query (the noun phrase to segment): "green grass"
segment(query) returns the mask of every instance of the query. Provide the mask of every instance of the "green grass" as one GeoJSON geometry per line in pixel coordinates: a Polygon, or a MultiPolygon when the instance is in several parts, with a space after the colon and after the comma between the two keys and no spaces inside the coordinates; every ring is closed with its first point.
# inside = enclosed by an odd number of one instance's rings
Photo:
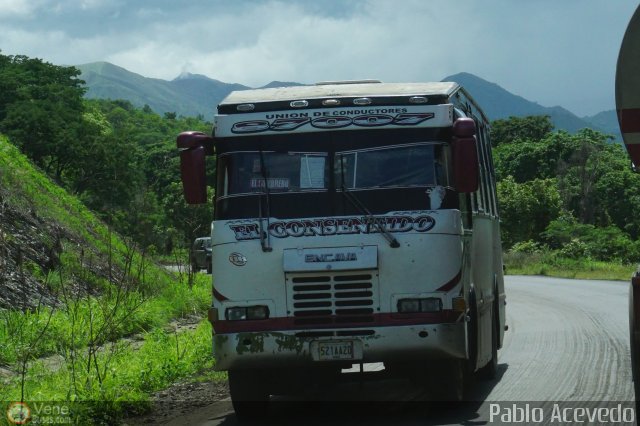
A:
{"type": "MultiPolygon", "coordinates": [[[[141,348],[135,349],[125,343],[121,343],[99,355],[96,364],[101,373],[97,374],[94,367],[86,368],[87,358],[81,355],[73,362],[67,361],[64,366],[53,373],[40,362],[35,362],[30,366],[25,384],[25,399],[30,405],[38,401],[57,402],[72,407],[73,421],[80,424],[88,422],[95,424],[116,424],[123,416],[142,413],[150,407],[150,394],[167,387],[174,382],[192,376],[201,371],[211,371],[214,363],[211,353],[211,325],[204,319],[196,329],[178,333],[168,333],[160,329],[155,329],[145,335],[141,348]]],[[[0,391],[0,401],[19,401],[21,396],[21,386],[17,378],[0,391]]],[[[222,381],[225,377],[223,373],[211,373],[207,376],[222,381]]]]}
{"type": "Polygon", "coordinates": [[[176,333],[166,326],[171,319],[191,315],[203,317],[210,302],[210,276],[198,273],[192,288],[181,282],[166,286],[155,297],[147,298],[136,292],[129,292],[129,297],[116,312],[116,317],[103,335],[99,330],[107,321],[105,312],[109,312],[115,302],[110,296],[84,298],[59,309],[44,308],[32,312],[0,311],[0,361],[18,373],[25,360],[27,369],[23,395],[20,378],[17,374],[9,383],[0,384],[0,401],[54,401],[65,404],[75,403],[74,420],[80,424],[96,423],[113,424],[122,416],[143,412],[150,407],[150,394],[196,372],[210,370],[214,364],[211,349],[211,326],[203,319],[195,331],[176,333]],[[137,351],[119,338],[134,334],[144,334],[144,344],[137,351]],[[39,357],[49,354],[58,354],[62,360],[61,368],[49,368],[39,357]],[[98,348],[98,355],[91,358],[91,350],[98,348]],[[91,338],[98,341],[90,346],[91,338]]]}
{"type": "Polygon", "coordinates": [[[637,265],[630,265],[619,262],[608,262],[598,261],[586,258],[578,259],[563,258],[552,252],[526,253],[504,253],[504,262],[507,274],[514,275],[540,275],[564,278],[583,279],[616,280],[628,281],[636,269],[637,265]]]}
{"type": "Polygon", "coordinates": [[[115,295],[109,294],[98,297],[88,296],[56,308],[43,307],[37,310],[24,312],[18,311],[0,311],[0,364],[14,364],[27,354],[32,359],[74,348],[81,348],[87,346],[92,338],[97,339],[99,343],[138,333],[145,332],[164,325],[171,320],[189,315],[204,316],[210,301],[210,277],[198,273],[193,287],[189,288],[186,283],[176,282],[165,285],[155,296],[148,297],[138,291],[130,291],[117,302],[115,295]],[[98,332],[107,322],[110,327],[99,337],[98,332]],[[119,308],[114,307],[116,303],[120,304],[119,308]],[[96,331],[91,334],[90,327],[96,331]]]}

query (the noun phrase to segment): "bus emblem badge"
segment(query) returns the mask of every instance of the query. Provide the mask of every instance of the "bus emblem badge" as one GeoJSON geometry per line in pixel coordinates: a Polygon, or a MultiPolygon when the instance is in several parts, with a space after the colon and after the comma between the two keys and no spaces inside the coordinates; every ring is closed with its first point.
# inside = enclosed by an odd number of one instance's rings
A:
{"type": "Polygon", "coordinates": [[[234,252],[229,255],[229,260],[233,265],[238,266],[245,266],[247,262],[247,258],[243,255],[240,253],[234,252]]]}

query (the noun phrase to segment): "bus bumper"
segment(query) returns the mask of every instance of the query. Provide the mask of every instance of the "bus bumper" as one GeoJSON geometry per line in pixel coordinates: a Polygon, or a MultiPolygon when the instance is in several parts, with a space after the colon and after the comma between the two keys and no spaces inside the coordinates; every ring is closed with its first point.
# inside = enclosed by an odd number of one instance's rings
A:
{"type": "MultiPolygon", "coordinates": [[[[213,339],[214,354],[216,361],[216,370],[297,366],[310,368],[340,362],[348,364],[355,363],[388,362],[394,363],[415,360],[444,359],[464,359],[468,357],[467,347],[466,324],[462,322],[448,323],[377,327],[369,328],[371,335],[361,336],[348,336],[349,330],[331,330],[339,336],[330,337],[300,337],[300,330],[290,331],[269,331],[214,334],[213,339]],[[319,348],[326,346],[339,346],[341,342],[353,348],[351,356],[328,359],[319,353],[319,348]]],[[[307,336],[324,333],[328,330],[311,330],[306,332],[307,336]]]]}

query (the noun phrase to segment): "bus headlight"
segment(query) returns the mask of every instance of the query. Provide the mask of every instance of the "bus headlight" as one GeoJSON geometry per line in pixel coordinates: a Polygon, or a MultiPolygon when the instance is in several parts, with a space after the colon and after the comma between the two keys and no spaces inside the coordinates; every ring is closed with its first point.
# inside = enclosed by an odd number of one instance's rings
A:
{"type": "Polygon", "coordinates": [[[247,307],[247,319],[254,320],[267,319],[269,316],[269,310],[267,306],[259,305],[260,306],[255,306],[247,307]]]}
{"type": "Polygon", "coordinates": [[[227,308],[225,312],[225,316],[227,320],[235,321],[240,320],[260,320],[269,318],[269,310],[267,306],[261,305],[256,306],[240,307],[233,307],[227,308]]]}
{"type": "Polygon", "coordinates": [[[407,299],[402,299],[398,300],[397,306],[398,312],[403,313],[417,313],[434,312],[438,312],[442,310],[442,303],[441,299],[437,298],[409,298],[407,299]]]}
{"type": "Polygon", "coordinates": [[[234,321],[239,320],[243,320],[247,319],[247,308],[245,307],[233,307],[231,308],[227,308],[225,312],[225,316],[227,320],[231,320],[234,321]]]}

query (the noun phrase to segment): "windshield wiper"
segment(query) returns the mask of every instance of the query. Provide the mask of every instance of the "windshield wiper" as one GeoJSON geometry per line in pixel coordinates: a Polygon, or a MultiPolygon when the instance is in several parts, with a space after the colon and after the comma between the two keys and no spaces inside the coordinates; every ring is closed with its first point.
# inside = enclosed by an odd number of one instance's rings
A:
{"type": "Polygon", "coordinates": [[[264,192],[266,195],[266,209],[267,231],[265,232],[263,224],[262,203],[262,195],[259,196],[259,225],[260,241],[263,252],[271,252],[272,248],[270,244],[270,236],[268,232],[270,213],[270,194],[268,186],[268,180],[266,168],[265,169],[264,155],[262,150],[260,150],[260,166],[262,178],[264,186],[264,192]]]}
{"type": "Polygon", "coordinates": [[[395,248],[401,247],[396,238],[388,231],[385,228],[380,222],[379,218],[376,218],[356,196],[352,193],[343,185],[342,188],[342,192],[347,199],[351,202],[353,206],[357,208],[364,216],[366,220],[367,226],[372,224],[376,227],[378,231],[389,243],[390,247],[395,248]]]}
{"type": "Polygon", "coordinates": [[[341,169],[341,187],[342,193],[346,199],[350,201],[353,206],[364,216],[367,224],[367,227],[372,224],[376,227],[378,231],[389,243],[390,247],[395,248],[401,247],[399,243],[395,237],[391,233],[385,229],[384,225],[380,223],[380,220],[374,216],[362,202],[351,192],[347,188],[344,181],[344,162],[341,155],[340,167],[341,169]]]}

